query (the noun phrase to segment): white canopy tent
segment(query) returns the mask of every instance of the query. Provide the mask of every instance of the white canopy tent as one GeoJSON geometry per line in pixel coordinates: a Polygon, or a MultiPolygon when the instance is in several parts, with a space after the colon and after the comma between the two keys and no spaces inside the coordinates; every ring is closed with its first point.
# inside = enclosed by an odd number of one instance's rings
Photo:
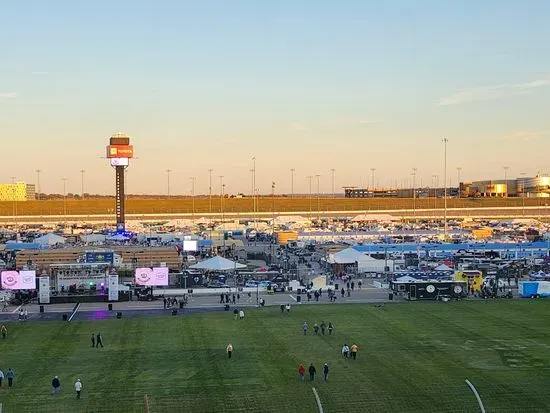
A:
{"type": "Polygon", "coordinates": [[[106,239],[106,236],[102,234],[88,234],[86,235],[82,235],[80,236],[80,240],[85,243],[95,243],[99,244],[103,243],[106,239]]]}
{"type": "Polygon", "coordinates": [[[386,264],[391,269],[394,264],[394,260],[377,259],[358,251],[353,248],[347,248],[337,253],[329,255],[327,262],[331,264],[352,264],[357,262],[358,270],[359,273],[368,272],[384,272],[386,264]]]}
{"type": "Polygon", "coordinates": [[[42,245],[46,245],[53,246],[59,244],[65,244],[66,240],[62,237],[56,234],[52,233],[48,233],[35,239],[34,242],[42,245]]]}
{"type": "Polygon", "coordinates": [[[200,262],[189,267],[189,268],[194,269],[201,269],[215,271],[227,271],[239,269],[247,268],[247,266],[228,259],[224,258],[220,256],[216,256],[200,262]]]}
{"type": "Polygon", "coordinates": [[[399,218],[388,214],[360,214],[362,215],[358,215],[352,219],[352,222],[384,222],[388,223],[394,221],[399,221],[399,218]]]}
{"type": "Polygon", "coordinates": [[[433,270],[438,271],[452,271],[454,270],[450,267],[444,264],[442,264],[438,266],[433,270]]]}

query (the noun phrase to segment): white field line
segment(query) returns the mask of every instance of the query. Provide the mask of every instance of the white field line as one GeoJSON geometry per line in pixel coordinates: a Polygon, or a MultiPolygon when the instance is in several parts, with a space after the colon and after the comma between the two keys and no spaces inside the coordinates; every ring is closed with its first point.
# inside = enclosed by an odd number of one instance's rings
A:
{"type": "Polygon", "coordinates": [[[19,305],[16,309],[12,311],[12,313],[16,313],[19,312],[20,308],[21,310],[22,305],[19,305]]]}
{"type": "Polygon", "coordinates": [[[317,404],[319,412],[319,413],[323,413],[323,408],[318,394],[315,388],[316,387],[312,387],[312,390],[314,394],[317,404]]]}
{"type": "Polygon", "coordinates": [[[477,400],[478,404],[480,408],[481,413],[485,413],[485,409],[480,397],[476,389],[472,383],[468,380],[465,380],[466,383],[470,388],[474,394],[477,400]]]}
{"type": "Polygon", "coordinates": [[[292,295],[289,294],[289,297],[295,301],[297,301],[296,297],[292,295]]]}
{"type": "Polygon", "coordinates": [[[82,304],[78,303],[75,309],[71,315],[68,320],[69,322],[73,319],[74,315],[75,315],[80,307],[80,305],[82,304]]]}

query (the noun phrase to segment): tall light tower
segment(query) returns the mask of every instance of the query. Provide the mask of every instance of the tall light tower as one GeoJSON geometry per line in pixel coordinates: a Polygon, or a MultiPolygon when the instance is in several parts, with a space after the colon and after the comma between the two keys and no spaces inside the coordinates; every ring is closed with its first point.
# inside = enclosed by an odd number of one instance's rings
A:
{"type": "Polygon", "coordinates": [[[446,242],[447,238],[447,229],[448,231],[447,222],[447,147],[448,139],[444,137],[442,141],[444,145],[444,239],[446,242]]]}
{"type": "Polygon", "coordinates": [[[371,173],[372,185],[373,196],[374,196],[375,182],[375,174],[376,168],[370,168],[371,173]]]}
{"type": "Polygon", "coordinates": [[[126,135],[122,133],[115,133],[110,139],[107,148],[107,157],[110,161],[111,166],[115,168],[115,183],[116,193],[115,200],[116,224],[117,232],[121,232],[125,231],[125,171],[129,164],[129,159],[134,157],[133,147],[130,143],[130,138],[126,135]]]}
{"type": "Polygon", "coordinates": [[[38,200],[40,200],[41,189],[40,184],[40,173],[43,172],[39,169],[36,170],[37,178],[37,186],[36,190],[37,190],[35,198],[38,200]]]}
{"type": "Polygon", "coordinates": [[[318,173],[315,177],[317,181],[317,205],[318,219],[320,222],[320,176],[318,173]]]}
{"type": "Polygon", "coordinates": [[[506,197],[508,197],[508,187],[507,174],[509,167],[507,166],[503,166],[504,172],[504,179],[506,187],[506,197]]]}
{"type": "Polygon", "coordinates": [[[194,225],[195,219],[195,183],[196,177],[190,177],[191,183],[192,184],[191,187],[192,205],[192,219],[194,225]]]}
{"type": "Polygon", "coordinates": [[[63,178],[61,179],[63,182],[63,198],[64,212],[64,216],[66,222],[67,212],[67,199],[66,184],[68,180],[67,178],[63,178]]]}
{"type": "Polygon", "coordinates": [[[81,199],[84,199],[84,178],[85,170],[81,169],[80,171],[81,175],[81,199]]]}
{"type": "Polygon", "coordinates": [[[416,178],[417,168],[412,168],[413,184],[412,193],[413,191],[413,216],[415,219],[416,213],[416,178]]]}
{"type": "Polygon", "coordinates": [[[457,167],[457,177],[458,195],[459,200],[461,197],[461,175],[462,167],[457,167]]]}
{"type": "Polygon", "coordinates": [[[291,168],[290,170],[291,174],[291,198],[294,198],[294,176],[295,168],[291,168]]]}
{"type": "Polygon", "coordinates": [[[525,177],[526,173],[524,172],[523,171],[520,175],[522,176],[522,215],[525,215],[525,177]]]}
{"type": "Polygon", "coordinates": [[[335,173],[336,169],[332,168],[329,170],[331,171],[332,189],[332,197],[335,198],[336,198],[335,189],[335,173]]]}
{"type": "Polygon", "coordinates": [[[170,188],[170,175],[172,171],[171,169],[166,169],[167,177],[167,195],[169,199],[171,195],[170,188]]]}
{"type": "Polygon", "coordinates": [[[310,216],[311,218],[312,210],[312,182],[313,176],[311,175],[307,176],[307,177],[309,181],[309,210],[310,216]]]}
{"type": "Polygon", "coordinates": [[[254,228],[257,229],[257,221],[256,214],[258,207],[257,203],[256,190],[256,157],[254,157],[256,156],[252,157],[253,165],[252,172],[252,176],[253,198],[253,214],[254,228]]]}
{"type": "Polygon", "coordinates": [[[212,212],[212,175],[213,169],[208,169],[209,175],[209,209],[210,215],[212,212]]]}

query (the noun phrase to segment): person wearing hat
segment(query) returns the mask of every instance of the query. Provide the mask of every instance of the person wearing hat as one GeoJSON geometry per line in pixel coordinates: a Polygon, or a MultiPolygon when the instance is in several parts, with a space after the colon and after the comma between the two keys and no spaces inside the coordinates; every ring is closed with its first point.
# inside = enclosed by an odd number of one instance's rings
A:
{"type": "Polygon", "coordinates": [[[77,380],[74,385],[74,388],[76,392],[77,398],[78,399],[80,399],[82,387],[83,387],[80,379],[77,379],[77,380]]]}
{"type": "Polygon", "coordinates": [[[59,393],[60,389],[60,381],[58,377],[59,376],[55,376],[52,381],[52,395],[55,395],[59,393]]]}

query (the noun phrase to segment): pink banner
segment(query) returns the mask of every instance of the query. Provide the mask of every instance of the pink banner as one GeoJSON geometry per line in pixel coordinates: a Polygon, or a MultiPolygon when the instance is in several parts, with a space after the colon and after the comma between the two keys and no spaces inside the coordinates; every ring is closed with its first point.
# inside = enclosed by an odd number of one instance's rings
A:
{"type": "Polygon", "coordinates": [[[2,289],[15,290],[36,290],[36,271],[2,271],[0,276],[2,289]]]}
{"type": "Polygon", "coordinates": [[[169,270],[168,267],[160,267],[156,268],[137,268],[135,271],[135,281],[136,285],[149,286],[168,286],[168,274],[169,270]]]}

